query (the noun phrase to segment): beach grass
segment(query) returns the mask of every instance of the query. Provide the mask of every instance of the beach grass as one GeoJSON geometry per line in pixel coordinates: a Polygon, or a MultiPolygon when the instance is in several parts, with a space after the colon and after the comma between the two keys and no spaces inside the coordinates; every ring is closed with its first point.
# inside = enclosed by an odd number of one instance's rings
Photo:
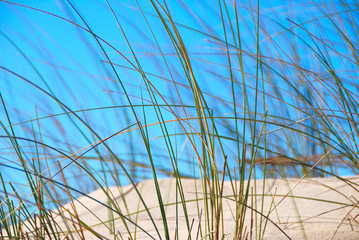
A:
{"type": "MultiPolygon", "coordinates": [[[[178,239],[183,232],[191,239],[264,239],[268,224],[275,225],[284,238],[290,238],[276,220],[275,192],[268,193],[267,180],[297,178],[297,185],[306,178],[334,178],[353,189],[348,199],[357,194],[358,184],[346,176],[358,174],[358,63],[358,3],[354,1],[327,2],[317,1],[306,3],[298,1],[273,5],[263,1],[145,1],[55,1],[30,3],[0,0],[8,21],[0,21],[0,37],[4,52],[0,55],[1,137],[0,175],[1,179],[0,230],[2,239],[107,239],[98,228],[79,216],[79,199],[88,199],[102,206],[109,218],[100,221],[112,239],[136,239],[145,234],[147,239],[178,239]],[[236,203],[232,213],[234,230],[227,236],[224,209],[228,199],[236,203]],[[144,181],[150,181],[154,187],[152,195],[158,209],[154,217],[153,205],[143,193],[144,181]],[[163,178],[170,178],[175,189],[175,200],[171,202],[161,182],[163,178]],[[193,179],[194,194],[189,198],[183,182],[193,179]],[[132,210],[133,199],[125,197],[130,189],[136,196],[137,212],[132,210]],[[153,231],[149,232],[143,225],[141,214],[145,214],[153,231]],[[90,193],[97,189],[107,200],[96,199],[90,193]],[[168,219],[168,210],[175,206],[175,220],[168,219]],[[196,218],[187,206],[193,203],[197,205],[196,218]]],[[[299,197],[291,194],[296,185],[291,185],[281,199],[299,197]]],[[[302,226],[302,239],[309,237],[302,226]]],[[[351,208],[356,209],[357,205],[354,201],[351,208]]],[[[318,203],[326,199],[315,199],[318,203]]]]}

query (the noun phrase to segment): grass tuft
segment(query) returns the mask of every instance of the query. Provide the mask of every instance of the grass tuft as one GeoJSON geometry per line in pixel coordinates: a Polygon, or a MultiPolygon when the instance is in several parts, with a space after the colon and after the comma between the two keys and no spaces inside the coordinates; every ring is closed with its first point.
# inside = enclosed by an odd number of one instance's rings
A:
{"type": "Polygon", "coordinates": [[[359,53],[358,3],[354,1],[275,2],[255,1],[157,1],[73,1],[23,2],[0,0],[1,15],[6,21],[0,21],[0,42],[3,50],[0,55],[0,181],[0,234],[1,239],[220,239],[267,239],[273,237],[292,239],[294,233],[287,225],[294,224],[301,239],[311,239],[313,232],[307,227],[310,220],[325,216],[340,216],[339,221],[327,223],[331,238],[342,237],[344,227],[356,234],[358,230],[358,181],[350,176],[359,173],[358,77],[359,53]],[[289,201],[293,212],[285,220],[281,212],[289,201]],[[302,216],[302,204],[313,209],[313,216],[302,216]],[[316,190],[308,195],[302,184],[313,184],[316,190]],[[339,198],[333,200],[327,192],[339,198]],[[335,208],[320,209],[329,205],[335,208]]]}

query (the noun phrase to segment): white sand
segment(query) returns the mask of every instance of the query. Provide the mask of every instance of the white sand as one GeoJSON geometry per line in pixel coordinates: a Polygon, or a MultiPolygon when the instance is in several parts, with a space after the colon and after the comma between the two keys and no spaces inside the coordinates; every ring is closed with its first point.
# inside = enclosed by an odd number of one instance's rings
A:
{"type": "MultiPolygon", "coordinates": [[[[266,182],[263,213],[267,216],[273,197],[276,209],[270,213],[269,218],[292,239],[350,239],[359,239],[359,217],[355,218],[359,212],[356,205],[359,198],[359,192],[336,178],[309,178],[300,182],[294,189],[292,193],[296,198],[288,197],[281,201],[291,188],[297,183],[299,179],[279,180],[270,179],[266,182]],[[303,197],[312,198],[312,200],[301,198],[303,197]],[[272,195],[276,192],[276,196],[272,195]]],[[[81,197],[75,202],[77,213],[81,220],[91,227],[106,239],[114,239],[114,235],[110,235],[109,225],[108,221],[110,211],[98,203],[86,197],[81,197]]],[[[188,232],[182,209],[182,204],[178,205],[178,219],[176,217],[176,190],[175,179],[161,179],[160,184],[164,202],[171,204],[166,207],[166,218],[169,226],[171,239],[175,239],[176,218],[178,221],[179,235],[177,239],[188,239],[188,232]]],[[[153,180],[148,180],[137,185],[156,223],[163,239],[164,234],[160,211],[153,180]]],[[[144,209],[142,204],[139,204],[139,197],[130,185],[122,189],[126,196],[122,197],[116,187],[110,189],[117,201],[121,210],[125,214],[137,212],[144,209]],[[127,210],[124,204],[123,198],[126,198],[127,210]]],[[[223,200],[223,210],[224,232],[228,239],[233,239],[235,223],[232,213],[235,214],[235,203],[232,196],[223,200]]],[[[187,202],[186,206],[191,220],[195,219],[191,233],[192,239],[196,239],[196,235],[199,223],[198,212],[205,207],[202,200],[187,202]]],[[[182,181],[186,200],[196,199],[195,183],[197,186],[198,198],[202,198],[202,187],[200,180],[187,179],[182,181]]],[[[159,238],[146,212],[129,215],[130,220],[136,221],[144,229],[156,239],[159,238]]],[[[268,221],[263,239],[289,239],[272,223],[268,221]]],[[[115,231],[122,234],[123,239],[127,239],[127,232],[125,226],[121,220],[115,220],[115,231]]],[[[251,228],[251,214],[260,221],[260,216],[248,209],[245,223],[247,227],[247,233],[251,228]]],[[[98,190],[89,195],[102,202],[107,203],[107,198],[102,190],[98,190]]],[[[225,182],[223,195],[233,195],[233,191],[229,182],[225,182]]],[[[136,239],[151,239],[146,234],[137,228],[136,239]]],[[[98,239],[92,234],[84,229],[85,239],[98,239]]],[[[262,200],[261,196],[257,196],[257,209],[260,210],[262,200]]],[[[201,225],[204,231],[207,219],[202,215],[201,225]]],[[[263,181],[257,179],[257,189],[262,189],[263,181]]],[[[134,225],[128,222],[128,227],[131,232],[135,231],[134,225]]],[[[359,177],[347,178],[356,183],[359,183],[359,177]]],[[[256,230],[253,226],[252,237],[256,240],[256,230]]],[[[251,197],[247,205],[251,205],[251,197]]],[[[114,218],[119,216],[114,212],[114,218]]],[[[66,208],[71,209],[69,203],[66,208]]]]}

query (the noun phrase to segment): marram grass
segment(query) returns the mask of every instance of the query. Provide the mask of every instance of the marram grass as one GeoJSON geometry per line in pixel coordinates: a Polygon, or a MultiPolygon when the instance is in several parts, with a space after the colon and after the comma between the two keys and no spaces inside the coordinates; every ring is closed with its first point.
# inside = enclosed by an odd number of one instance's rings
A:
{"type": "MultiPolygon", "coordinates": [[[[184,231],[189,239],[264,239],[268,225],[274,225],[284,238],[291,238],[276,220],[275,192],[266,193],[266,185],[273,178],[299,178],[298,182],[307,177],[334,177],[357,192],[358,185],[346,176],[358,174],[358,57],[358,3],[354,1],[329,2],[325,1],[280,3],[267,1],[116,1],[1,1],[0,39],[2,49],[0,55],[1,137],[0,156],[1,197],[0,210],[2,239],[105,239],[103,233],[80,217],[78,204],[87,207],[78,199],[88,199],[102,206],[109,218],[101,222],[113,239],[136,239],[145,235],[147,239],[179,239],[184,231]],[[225,234],[224,208],[229,200],[235,204],[232,214],[234,228],[230,235],[225,234]],[[141,184],[147,178],[153,185],[152,199],[156,200],[158,212],[155,216],[141,184]],[[161,184],[162,178],[170,178],[175,187],[175,200],[169,204],[170,197],[161,184]],[[194,195],[189,198],[183,182],[193,178],[194,195]],[[133,202],[125,196],[131,189],[136,195],[137,211],[129,210],[133,202]],[[103,201],[88,194],[97,188],[107,200],[103,201]],[[144,227],[140,215],[145,213],[152,230],[144,227]],[[168,218],[168,209],[175,207],[175,220],[168,218]],[[196,204],[196,218],[188,208],[192,204],[196,204]],[[120,205],[113,191],[121,195],[120,205]],[[264,202],[267,197],[271,199],[269,207],[264,202]],[[227,182],[231,193],[224,191],[227,182]]],[[[303,220],[297,215],[303,239],[308,237],[302,225],[303,220]]],[[[297,198],[290,189],[282,198],[297,198]]]]}

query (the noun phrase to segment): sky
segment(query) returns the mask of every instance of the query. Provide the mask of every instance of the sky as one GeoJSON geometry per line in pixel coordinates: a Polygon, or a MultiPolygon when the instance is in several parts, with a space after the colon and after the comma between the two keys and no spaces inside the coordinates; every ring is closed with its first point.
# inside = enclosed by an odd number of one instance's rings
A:
{"type": "MultiPolygon", "coordinates": [[[[189,87],[188,73],[175,53],[175,49],[155,10],[149,1],[118,1],[109,1],[117,19],[113,15],[105,1],[79,1],[64,1],[14,1],[15,4],[0,0],[0,67],[0,89],[16,136],[28,139],[36,139],[56,148],[67,154],[71,154],[89,146],[98,140],[84,124],[71,114],[63,112],[78,111],[78,115],[102,138],[108,137],[140,121],[144,125],[158,122],[155,110],[142,105],[152,105],[155,100],[147,90],[149,86],[135,69],[140,67],[130,52],[134,51],[148,80],[164,98],[166,102],[155,92],[156,99],[162,107],[164,121],[174,121],[174,116],[165,104],[171,104],[178,117],[187,117],[178,105],[187,105],[189,116],[196,116],[192,92],[189,87]],[[87,30],[86,23],[100,39],[101,47],[87,30]],[[138,120],[134,118],[128,99],[134,107],[138,120]],[[59,105],[53,98],[59,99],[66,107],[59,105]],[[172,77],[177,83],[178,91],[173,86],[172,77]],[[162,58],[158,45],[164,54],[166,62],[162,58]],[[115,65],[115,73],[107,59],[115,65]],[[42,120],[30,122],[38,116],[42,120]],[[84,18],[85,24],[74,9],[84,18]]],[[[335,69],[347,72],[356,68],[337,53],[347,54],[347,46],[336,38],[335,31],[339,30],[323,15],[347,10],[336,3],[329,9],[322,3],[317,1],[305,4],[300,1],[259,1],[259,7],[261,27],[259,37],[261,54],[265,57],[266,63],[290,77],[298,84],[302,80],[312,81],[311,76],[298,76],[291,72],[295,67],[281,68],[282,61],[295,64],[295,55],[300,54],[300,66],[322,70],[323,66],[311,49],[327,50],[322,54],[329,56],[335,69]],[[324,39],[336,48],[323,47],[308,31],[324,39]],[[295,24],[307,23],[302,29],[295,24]]],[[[214,114],[219,117],[233,116],[232,104],[233,100],[229,79],[228,62],[223,40],[227,37],[229,43],[235,44],[232,33],[228,29],[236,23],[231,0],[226,2],[229,9],[226,25],[222,25],[218,1],[168,1],[168,7],[190,55],[194,73],[214,114]],[[225,27],[228,35],[223,34],[225,27]]],[[[249,88],[255,86],[256,67],[256,17],[257,1],[238,2],[239,28],[245,55],[243,60],[249,88]]],[[[134,130],[109,139],[107,143],[124,162],[136,161],[148,165],[147,154],[139,131],[134,130]]],[[[189,132],[191,127],[168,122],[169,133],[174,144],[173,156],[181,160],[181,173],[199,177],[199,172],[192,167],[196,157],[187,138],[180,134],[184,127],[189,132]]],[[[165,142],[159,124],[146,129],[156,161],[156,166],[167,171],[171,169],[165,142]]],[[[3,153],[0,161],[8,166],[19,166],[8,138],[3,137],[0,144],[3,153]]],[[[104,146],[100,146],[86,154],[87,158],[80,164],[89,165],[96,170],[104,168],[96,158],[98,154],[111,158],[104,146]]],[[[274,83],[268,76],[267,83],[260,86],[271,94],[273,84],[281,88],[283,98],[288,103],[297,104],[291,96],[291,87],[283,81],[274,83]]],[[[37,156],[46,157],[53,163],[64,160],[63,165],[69,164],[68,171],[78,171],[72,163],[50,150],[37,156]]],[[[20,140],[27,159],[36,158],[37,147],[30,140],[20,140]]],[[[229,138],[235,138],[237,133],[233,132],[233,122],[224,120],[218,129],[229,138]]],[[[299,155],[311,148],[311,142],[293,136],[298,139],[296,149],[299,155]]],[[[274,99],[271,106],[259,105],[263,116],[265,106],[274,114],[281,111],[280,103],[274,99]]],[[[236,155],[236,147],[230,139],[222,141],[231,157],[236,155]]],[[[240,82],[241,77],[239,61],[233,60],[234,78],[240,82]]],[[[289,107],[288,114],[293,121],[306,117],[289,107]]],[[[9,169],[3,173],[10,179],[21,182],[15,171],[9,169]]],[[[237,102],[241,105],[243,90],[238,83],[234,88],[237,93],[237,102]]],[[[9,132],[9,122],[2,107],[0,119],[9,132]]],[[[347,34],[357,41],[354,30],[348,29],[347,34]]],[[[270,141],[283,141],[282,146],[287,149],[285,140],[274,138],[270,141]]],[[[144,172],[134,174],[152,176],[147,168],[144,172]]],[[[347,169],[340,169],[342,175],[351,174],[347,169]]],[[[268,126],[268,131],[273,130],[278,126],[268,126]]],[[[115,168],[110,163],[105,169],[115,168]]],[[[254,91],[249,90],[250,96],[254,97],[254,91]]],[[[231,48],[234,60],[236,52],[231,48]]],[[[55,166],[54,174],[59,171],[55,166]]],[[[353,78],[358,73],[351,73],[353,78]]],[[[3,129],[2,136],[7,134],[3,129]]],[[[124,177],[121,181],[128,182],[124,177]]],[[[268,74],[264,71],[259,74],[268,74]]]]}

